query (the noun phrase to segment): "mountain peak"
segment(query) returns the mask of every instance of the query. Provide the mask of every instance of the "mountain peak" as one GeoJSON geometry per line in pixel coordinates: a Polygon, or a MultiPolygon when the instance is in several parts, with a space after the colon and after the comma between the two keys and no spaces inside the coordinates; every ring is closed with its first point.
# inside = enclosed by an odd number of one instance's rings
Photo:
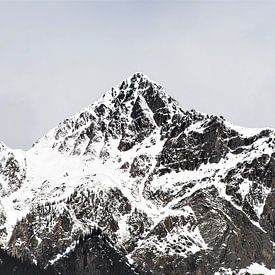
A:
{"type": "Polygon", "coordinates": [[[157,125],[167,121],[176,113],[182,113],[182,110],[176,101],[169,96],[164,90],[162,86],[153,81],[146,75],[140,72],[136,72],[109,90],[97,101],[70,118],[66,119],[53,129],[45,136],[40,139],[36,144],[42,141],[47,141],[44,145],[51,144],[50,146],[56,147],[57,140],[67,140],[78,132],[87,131],[97,120],[98,125],[104,125],[103,128],[107,126],[110,129],[114,127],[114,120],[117,125],[116,130],[121,135],[124,130],[119,127],[119,121],[124,123],[136,125],[140,119],[138,116],[142,115],[146,117],[146,120],[150,121],[152,125],[157,124],[157,125]],[[53,141],[56,145],[51,145],[53,141]]]}
{"type": "Polygon", "coordinates": [[[134,88],[138,90],[143,89],[144,89],[147,87],[155,85],[159,87],[161,86],[156,83],[156,82],[152,80],[146,75],[140,72],[136,72],[128,77],[120,83],[119,87],[120,89],[124,89],[128,87],[133,89],[134,88]]]}
{"type": "MultiPolygon", "coordinates": [[[[140,72],[136,72],[121,82],[116,86],[112,88],[102,96],[100,100],[95,103],[98,104],[102,104],[109,108],[113,109],[125,104],[129,107],[135,104],[136,100],[141,97],[145,100],[145,104],[147,104],[154,113],[157,108],[161,108],[168,107],[171,103],[175,104],[177,102],[171,98],[166,92],[163,87],[152,80],[146,75],[140,72]]],[[[93,109],[94,104],[89,106],[93,109]]]]}
{"type": "Polygon", "coordinates": [[[127,78],[127,80],[130,80],[132,82],[146,80],[150,82],[155,82],[153,81],[145,74],[141,72],[136,72],[134,73],[127,78]]]}

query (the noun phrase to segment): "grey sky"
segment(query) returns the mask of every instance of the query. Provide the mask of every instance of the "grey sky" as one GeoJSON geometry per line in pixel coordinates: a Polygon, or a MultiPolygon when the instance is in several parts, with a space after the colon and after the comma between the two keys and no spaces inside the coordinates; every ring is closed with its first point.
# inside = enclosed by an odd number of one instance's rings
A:
{"type": "Polygon", "coordinates": [[[134,72],[141,71],[164,86],[169,94],[179,101],[185,110],[193,108],[206,113],[222,115],[235,124],[252,127],[275,127],[275,29],[275,2],[182,2],[130,1],[112,2],[0,2],[0,138],[10,147],[27,149],[37,139],[61,121],[97,99],[107,90],[134,72]]]}

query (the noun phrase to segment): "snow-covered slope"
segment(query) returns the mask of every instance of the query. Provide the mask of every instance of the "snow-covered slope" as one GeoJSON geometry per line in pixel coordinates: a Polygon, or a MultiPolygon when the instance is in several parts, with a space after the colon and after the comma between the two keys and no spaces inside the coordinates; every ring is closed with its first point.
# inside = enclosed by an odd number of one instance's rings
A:
{"type": "Polygon", "coordinates": [[[212,274],[221,268],[233,270],[247,267],[255,263],[264,264],[270,268],[275,267],[275,259],[273,251],[275,217],[274,213],[275,155],[275,131],[271,129],[246,129],[234,126],[220,117],[206,115],[193,110],[185,111],[157,84],[142,74],[136,73],[109,91],[99,100],[72,117],[65,120],[43,137],[27,152],[11,150],[1,143],[0,148],[1,243],[13,254],[19,257],[27,257],[44,265],[57,264],[75,245],[81,234],[89,232],[95,225],[111,238],[115,248],[128,257],[129,261],[143,265],[145,269],[156,274],[182,274],[189,272],[196,274],[212,274]]]}

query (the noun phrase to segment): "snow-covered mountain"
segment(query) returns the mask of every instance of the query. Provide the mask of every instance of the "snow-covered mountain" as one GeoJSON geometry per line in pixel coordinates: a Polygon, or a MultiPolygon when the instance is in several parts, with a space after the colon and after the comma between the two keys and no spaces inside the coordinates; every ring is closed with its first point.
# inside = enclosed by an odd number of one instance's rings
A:
{"type": "MultiPolygon", "coordinates": [[[[106,257],[115,263],[116,259],[110,259],[111,254],[125,264],[121,270],[112,270],[113,274],[131,273],[136,274],[211,274],[217,273],[230,274],[235,270],[241,274],[256,268],[266,270],[275,268],[275,256],[273,246],[275,239],[275,131],[271,129],[247,129],[234,126],[221,117],[206,115],[193,110],[185,112],[175,100],[168,95],[161,86],[140,73],[136,73],[105,94],[101,99],[70,118],[66,119],[35,143],[29,151],[12,150],[0,143],[0,235],[2,246],[14,256],[30,260],[43,266],[51,266],[67,274],[64,268],[65,262],[91,246],[96,251],[100,251],[99,246],[110,252],[100,255],[100,259],[106,257]],[[79,238],[96,229],[100,229],[103,236],[108,236],[108,241],[89,241],[80,249],[79,238]]],[[[85,253],[85,264],[74,266],[75,274],[106,274],[92,261],[99,255],[85,253]],[[96,273],[88,273],[93,262],[92,270],[101,270],[96,273]]]]}

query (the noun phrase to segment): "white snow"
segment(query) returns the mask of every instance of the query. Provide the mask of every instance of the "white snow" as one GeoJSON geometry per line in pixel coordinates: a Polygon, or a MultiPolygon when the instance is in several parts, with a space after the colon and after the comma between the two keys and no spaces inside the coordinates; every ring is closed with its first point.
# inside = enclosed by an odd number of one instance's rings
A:
{"type": "Polygon", "coordinates": [[[262,131],[265,130],[269,130],[274,131],[274,129],[270,128],[248,128],[235,125],[227,121],[224,122],[224,123],[226,127],[231,128],[231,129],[236,131],[243,137],[249,137],[254,136],[258,134],[262,131]]]}
{"type": "Polygon", "coordinates": [[[55,263],[57,261],[62,258],[66,255],[72,250],[75,248],[76,244],[76,242],[73,242],[70,246],[66,248],[65,252],[61,254],[58,254],[51,260],[49,262],[51,265],[55,263]]]}
{"type": "Polygon", "coordinates": [[[240,275],[246,275],[248,271],[251,274],[255,274],[270,275],[274,275],[275,273],[275,269],[269,269],[263,264],[256,263],[252,263],[251,265],[245,268],[243,268],[237,271],[237,274],[236,271],[229,268],[229,269],[220,268],[222,269],[218,272],[214,272],[216,273],[213,275],[235,275],[233,274],[240,275]]]}

